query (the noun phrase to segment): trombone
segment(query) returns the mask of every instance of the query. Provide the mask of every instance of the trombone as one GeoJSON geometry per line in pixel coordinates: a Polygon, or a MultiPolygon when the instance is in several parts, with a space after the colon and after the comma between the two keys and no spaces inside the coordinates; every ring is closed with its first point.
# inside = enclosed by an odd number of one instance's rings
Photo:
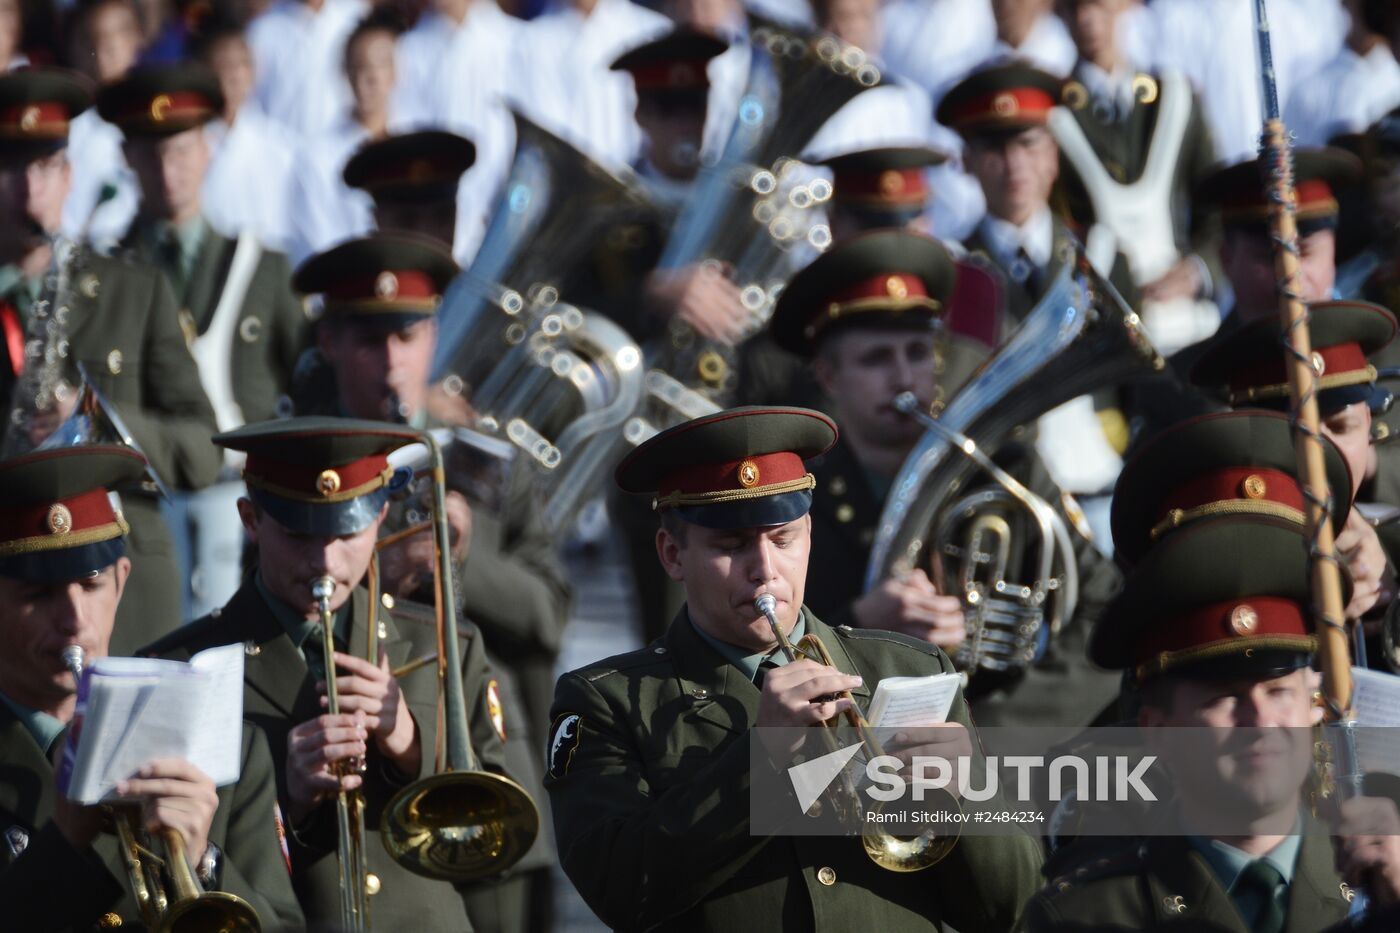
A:
{"type": "MultiPolygon", "coordinates": [[[[336,796],[337,822],[337,860],[339,873],[340,909],[340,927],[347,933],[358,933],[369,929],[369,897],[379,891],[378,877],[368,871],[364,843],[364,804],[362,792],[359,788],[348,791],[341,787],[336,796]]],[[[323,647],[328,713],[334,716],[340,712],[334,654],[334,616],[330,608],[330,600],[336,588],[336,581],[328,575],[312,580],[311,591],[318,604],[323,647]]],[[[377,657],[377,628],[372,622],[369,626],[370,657],[377,657]]],[[[343,775],[357,765],[348,763],[336,765],[336,774],[343,775]]]]}
{"type": "MultiPolygon", "coordinates": [[[[260,933],[262,926],[254,909],[242,898],[228,892],[207,892],[202,889],[188,861],[183,837],[174,829],[164,829],[153,843],[155,850],[143,839],[135,806],[112,807],[112,820],[132,894],[138,904],[146,928],[157,933],[184,933],[188,931],[217,931],[221,933],[260,933]]],[[[69,645],[62,652],[63,661],[73,675],[76,688],[83,674],[84,653],[80,646],[69,645]]]]}
{"type": "MultiPolygon", "coordinates": [[[[904,873],[919,871],[933,866],[949,855],[961,834],[934,834],[930,830],[913,837],[900,836],[885,832],[867,830],[865,820],[859,820],[863,847],[868,857],[878,866],[889,871],[904,873]]],[[[803,636],[796,645],[791,642],[775,614],[776,598],[766,592],[755,599],[754,608],[765,616],[782,651],[790,663],[805,658],[829,667],[834,667],[833,659],[820,638],[810,633],[803,636]]],[[[848,690],[833,695],[848,700],[845,717],[874,757],[884,757],[884,749],[848,690]]],[[[856,790],[847,776],[845,780],[845,792],[850,798],[848,806],[860,808],[856,790]]],[[[829,729],[823,728],[824,741],[835,751],[835,742],[829,729]]],[[[823,725],[831,726],[834,720],[823,725]]]]}
{"type": "Polygon", "coordinates": [[[452,582],[450,538],[445,509],[445,469],[440,445],[428,431],[420,437],[428,449],[433,498],[434,576],[439,699],[446,728],[439,733],[436,772],[399,790],[381,814],[381,837],[391,857],[404,868],[427,877],[459,883],[495,876],[512,866],[529,850],[539,832],[539,812],[534,799],[512,779],[484,771],[470,744],[468,715],[462,678],[455,595],[452,582]]]}

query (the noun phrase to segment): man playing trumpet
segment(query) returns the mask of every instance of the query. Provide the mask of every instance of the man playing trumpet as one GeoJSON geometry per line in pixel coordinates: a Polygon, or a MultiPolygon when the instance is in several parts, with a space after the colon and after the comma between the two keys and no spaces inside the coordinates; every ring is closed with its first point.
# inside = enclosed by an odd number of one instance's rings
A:
{"type": "MultiPolygon", "coordinates": [[[[121,447],[84,447],[38,452],[0,464],[0,482],[7,494],[0,512],[0,630],[6,647],[0,657],[0,822],[5,826],[0,854],[0,906],[7,928],[29,930],[120,926],[141,921],[141,911],[121,880],[125,871],[114,836],[104,833],[104,808],[70,803],[56,790],[53,760],[74,714],[77,687],[63,656],[74,648],[89,662],[107,655],[117,610],[132,568],[125,551],[127,524],[108,496],[110,489],[143,477],[145,459],[121,447]]],[[[205,889],[232,893],[250,904],[267,931],[301,929],[303,922],[279,845],[275,776],[264,738],[256,729],[244,726],[240,781],[220,789],[186,760],[153,760],[117,786],[121,797],[139,802],[141,827],[152,833],[173,830],[180,836],[192,870],[205,889]]]]}
{"type": "MultiPolygon", "coordinates": [[[[245,643],[245,714],[268,733],[277,765],[279,799],[287,816],[294,882],[311,924],[339,924],[342,884],[365,884],[371,930],[458,931],[471,928],[461,895],[451,884],[417,875],[390,859],[381,840],[380,816],[395,792],[435,771],[438,690],[431,665],[398,678],[391,671],[436,649],[433,629],[399,619],[383,605],[372,605],[364,585],[390,495],[407,478],[388,465],[388,453],[417,439],[417,431],[396,425],[334,418],[298,418],[252,425],[214,438],[216,444],[248,454],[244,474],[250,493],[238,503],[240,518],[258,550],[256,569],[224,608],[153,645],[149,652],[184,658],[209,646],[245,643]],[[358,853],[342,851],[334,829],[338,794],[343,791],[363,795],[365,832],[352,843],[367,862],[366,878],[343,878],[342,865],[352,864],[358,853]],[[337,649],[332,660],[324,658],[321,612],[312,584],[325,576],[335,582],[328,602],[337,649]],[[340,711],[327,714],[327,662],[334,666],[340,711]],[[376,655],[365,657],[372,636],[377,643],[376,655]]],[[[464,646],[463,679],[473,744],[488,767],[500,770],[502,754],[480,638],[464,646]]]]}

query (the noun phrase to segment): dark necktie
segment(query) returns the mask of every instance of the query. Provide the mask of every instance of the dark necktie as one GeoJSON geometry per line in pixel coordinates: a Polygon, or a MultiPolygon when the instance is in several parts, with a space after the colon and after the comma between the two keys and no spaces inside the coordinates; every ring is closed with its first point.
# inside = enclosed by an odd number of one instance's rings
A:
{"type": "Polygon", "coordinates": [[[1259,905],[1253,928],[1254,933],[1281,933],[1284,927],[1285,911],[1279,900],[1278,891],[1284,880],[1278,869],[1265,859],[1256,859],[1248,865],[1238,878],[1234,892],[1237,902],[1251,901],[1259,905]]]}
{"type": "Polygon", "coordinates": [[[775,659],[774,655],[770,654],[761,661],[754,677],[754,685],[761,693],[767,673],[772,670],[780,666],[775,659]]]}

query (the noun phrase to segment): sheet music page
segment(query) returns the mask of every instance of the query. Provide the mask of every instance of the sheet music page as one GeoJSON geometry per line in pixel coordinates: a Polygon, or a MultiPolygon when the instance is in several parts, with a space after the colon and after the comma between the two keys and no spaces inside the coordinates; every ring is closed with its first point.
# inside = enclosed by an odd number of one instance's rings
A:
{"type": "Polygon", "coordinates": [[[869,707],[869,722],[876,727],[894,727],[930,725],[945,722],[962,679],[956,672],[918,677],[900,677],[886,678],[879,681],[869,707]]]}
{"type": "Polygon", "coordinates": [[[104,658],[94,662],[87,677],[83,717],[69,737],[76,745],[75,763],[66,789],[69,798],[87,805],[112,798],[114,786],[154,758],[185,758],[220,787],[235,782],[239,777],[241,744],[243,645],[231,644],[200,652],[189,663],[157,659],[104,658]]]}
{"type": "Polygon", "coordinates": [[[1358,725],[1363,727],[1357,730],[1357,755],[1363,772],[1382,771],[1400,776],[1400,743],[1394,740],[1400,733],[1393,730],[1400,726],[1400,677],[1376,671],[1352,668],[1354,686],[1353,705],[1358,725]]]}

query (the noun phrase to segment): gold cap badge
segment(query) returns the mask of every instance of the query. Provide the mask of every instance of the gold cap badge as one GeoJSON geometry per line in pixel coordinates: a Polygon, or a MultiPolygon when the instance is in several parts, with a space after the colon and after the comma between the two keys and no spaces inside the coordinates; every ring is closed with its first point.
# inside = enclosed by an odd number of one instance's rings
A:
{"type": "Polygon", "coordinates": [[[47,527],[51,534],[58,535],[65,535],[71,532],[73,525],[73,518],[70,510],[64,504],[58,503],[50,507],[46,520],[47,527]]]}
{"type": "Polygon", "coordinates": [[[376,279],[375,288],[376,295],[383,300],[392,300],[398,296],[399,284],[396,276],[391,271],[385,271],[380,273],[376,279]]]}
{"type": "Polygon", "coordinates": [[[752,488],[759,483],[761,474],[758,466],[753,460],[745,460],[740,465],[738,472],[738,480],[741,486],[745,488],[752,488]]]}
{"type": "Polygon", "coordinates": [[[317,489],[320,494],[327,497],[332,496],[340,490],[341,486],[341,479],[338,473],[332,469],[328,469],[321,472],[317,479],[317,489]]]}
{"type": "Polygon", "coordinates": [[[1267,492],[1267,483],[1259,474],[1251,474],[1243,480],[1242,487],[1245,496],[1250,499],[1260,499],[1264,497],[1267,492]]]}
{"type": "Polygon", "coordinates": [[[1251,605],[1241,603],[1232,610],[1230,620],[1232,628],[1237,635],[1244,636],[1252,634],[1258,628],[1258,614],[1251,605]]]}

